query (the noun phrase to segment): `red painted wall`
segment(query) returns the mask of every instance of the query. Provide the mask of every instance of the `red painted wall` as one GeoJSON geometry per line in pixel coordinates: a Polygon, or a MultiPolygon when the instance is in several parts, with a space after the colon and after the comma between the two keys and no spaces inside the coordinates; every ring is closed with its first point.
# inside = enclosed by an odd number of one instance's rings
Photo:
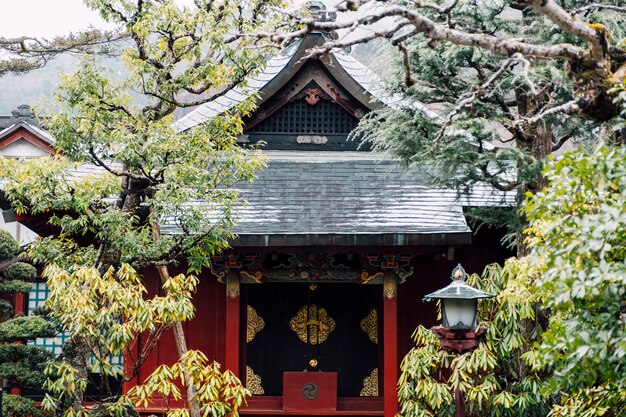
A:
{"type": "MultiPolygon", "coordinates": [[[[224,316],[225,294],[224,284],[218,282],[216,278],[208,274],[203,274],[200,278],[200,282],[194,297],[194,304],[197,312],[194,319],[184,324],[185,331],[188,348],[201,350],[210,360],[215,360],[223,365],[225,361],[225,320],[224,316]]],[[[175,363],[178,357],[174,341],[173,333],[170,329],[164,334],[159,343],[140,370],[138,381],[142,381],[151,374],[158,365],[175,363]]],[[[148,292],[148,296],[153,296],[160,293],[160,285],[158,273],[152,269],[144,273],[144,282],[148,292]]],[[[172,271],[172,274],[185,271],[181,269],[180,271],[172,271]]]]}
{"type": "MultiPolygon", "coordinates": [[[[501,232],[485,230],[473,237],[474,243],[466,247],[454,248],[453,259],[448,259],[450,254],[447,247],[437,248],[407,248],[407,252],[414,251],[415,256],[412,262],[414,274],[398,287],[397,310],[397,367],[398,371],[403,358],[413,345],[411,335],[419,324],[429,327],[437,324],[435,303],[427,303],[422,301],[423,296],[449,284],[451,271],[458,263],[462,263],[468,273],[480,273],[486,264],[497,261],[501,262],[513,254],[500,246],[501,232]]],[[[224,367],[226,360],[226,310],[227,305],[225,285],[205,272],[200,278],[200,284],[194,298],[196,309],[196,318],[185,325],[188,348],[202,350],[208,358],[217,360],[224,367]]],[[[164,337],[141,369],[138,381],[145,379],[160,363],[172,363],[178,358],[171,330],[164,337]]],[[[160,287],[158,274],[154,271],[147,271],[145,275],[145,283],[150,295],[158,294],[160,287]]],[[[256,397],[249,402],[253,403],[262,402],[263,397],[256,397]]],[[[381,415],[383,410],[369,413],[369,415],[381,415]]],[[[275,403],[267,413],[275,413],[275,403]]],[[[146,412],[159,412],[158,406],[146,412]]],[[[244,414],[258,413],[250,410],[244,414]]],[[[245,355],[245,346],[241,353],[245,355]]]]}

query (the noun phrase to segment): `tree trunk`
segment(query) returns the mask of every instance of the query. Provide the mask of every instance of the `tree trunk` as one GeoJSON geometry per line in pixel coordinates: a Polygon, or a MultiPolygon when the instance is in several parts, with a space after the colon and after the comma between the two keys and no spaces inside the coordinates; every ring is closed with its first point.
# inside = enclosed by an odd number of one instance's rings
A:
{"type": "MultiPolygon", "coordinates": [[[[541,121],[526,128],[524,132],[525,140],[516,140],[516,145],[519,149],[527,151],[535,161],[545,161],[547,157],[551,154],[553,136],[552,132],[546,129],[541,121]]],[[[529,115],[541,108],[547,97],[548,92],[538,96],[532,95],[529,92],[517,90],[516,93],[519,114],[523,116],[529,115]]],[[[543,175],[539,175],[536,179],[527,183],[519,190],[517,198],[517,205],[520,206],[527,192],[535,194],[543,189],[547,184],[547,180],[543,175]]],[[[518,258],[525,256],[528,252],[528,247],[521,229],[517,234],[516,238],[518,258]]]]}
{"type": "MultiPolygon", "coordinates": [[[[190,417],[202,417],[197,399],[196,389],[191,382],[188,372],[183,367],[183,375],[186,387],[187,399],[189,409],[190,417]]],[[[183,328],[181,322],[176,322],[172,327],[174,335],[178,358],[180,358],[189,351],[188,349],[183,328]]],[[[167,267],[162,265],[157,268],[160,277],[161,285],[163,285],[170,277],[170,275],[167,267]]],[[[151,223],[152,236],[155,241],[160,238],[160,227],[154,220],[151,223]]]]}

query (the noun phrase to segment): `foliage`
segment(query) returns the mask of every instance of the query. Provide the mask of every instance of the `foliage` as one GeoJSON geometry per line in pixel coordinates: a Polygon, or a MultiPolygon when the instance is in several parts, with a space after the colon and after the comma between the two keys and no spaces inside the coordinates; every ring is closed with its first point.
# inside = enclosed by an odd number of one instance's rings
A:
{"type": "MultiPolygon", "coordinates": [[[[620,113],[620,118],[614,129],[622,129],[626,128],[626,80],[624,80],[620,83],[616,83],[612,91],[614,98],[615,103],[618,105],[621,110],[620,113]]],[[[622,143],[624,143],[624,139],[622,137],[622,143]]]]}
{"type": "Polygon", "coordinates": [[[36,278],[37,272],[35,267],[29,264],[22,262],[16,262],[5,269],[2,273],[4,279],[13,280],[19,279],[25,281],[34,281],[36,278]]]}
{"type": "Polygon", "coordinates": [[[58,332],[58,328],[48,320],[39,316],[19,316],[0,323],[0,340],[9,342],[18,341],[22,341],[39,337],[50,337],[55,336],[58,332]]]}
{"type": "Polygon", "coordinates": [[[172,112],[178,108],[194,106],[218,98],[235,86],[245,87],[246,77],[257,73],[264,65],[265,48],[251,45],[252,40],[229,35],[233,26],[245,31],[270,27],[278,17],[269,8],[282,5],[279,1],[229,3],[223,7],[202,1],[191,7],[178,6],[171,1],[94,1],[86,2],[106,19],[123,26],[132,40],[131,46],[122,53],[128,69],[127,78],[114,82],[107,70],[97,67],[93,60],[86,59],[75,74],[66,76],[56,94],[58,112],[47,120],[60,156],[34,161],[3,160],[0,164],[0,175],[9,179],[3,189],[19,213],[54,213],[49,222],[61,230],[60,236],[35,242],[30,251],[30,256],[41,262],[64,262],[59,253],[66,255],[72,263],[108,265],[129,262],[136,266],[175,262],[184,255],[191,269],[197,270],[208,264],[209,256],[225,246],[235,219],[233,209],[238,193],[230,188],[239,181],[250,181],[264,163],[260,153],[234,146],[242,127],[241,117],[251,109],[252,101],[244,101],[230,112],[192,129],[181,132],[173,123],[172,112]],[[155,236],[155,227],[169,226],[178,232],[155,236]],[[76,245],[75,238],[81,235],[91,238],[92,246],[76,245]],[[86,163],[101,168],[85,175],[86,163]]]}
{"type": "MultiPolygon", "coordinates": [[[[44,272],[50,287],[50,296],[45,303],[55,307],[51,312],[52,316],[62,324],[72,339],[80,339],[89,349],[83,360],[89,362],[93,371],[97,371],[103,376],[115,376],[126,382],[136,377],[139,365],[150,355],[161,334],[175,323],[186,321],[193,317],[192,295],[195,291],[198,281],[194,276],[181,274],[168,280],[163,286],[166,295],[146,298],[146,291],[137,272],[126,263],[116,271],[111,268],[102,276],[95,268],[81,267],[70,273],[56,266],[48,266],[44,272]],[[125,354],[130,363],[124,368],[111,365],[109,356],[125,354]],[[134,341],[139,333],[144,335],[142,345],[137,354],[133,352],[134,341]]],[[[209,363],[201,352],[190,350],[171,366],[161,365],[144,382],[105,406],[111,416],[124,414],[129,406],[145,405],[156,395],[179,400],[181,396],[178,380],[186,384],[185,371],[190,377],[190,383],[196,387],[197,401],[202,411],[215,416],[236,415],[239,407],[248,393],[241,385],[240,381],[229,371],[222,373],[217,363],[209,363]]],[[[67,360],[50,364],[47,371],[54,378],[47,381],[45,387],[50,393],[42,403],[44,409],[52,411],[61,403],[86,387],[88,380],[81,376],[80,370],[67,360]]],[[[63,410],[63,415],[67,417],[88,413],[89,408],[83,407],[79,409],[69,408],[63,410]]],[[[172,416],[188,415],[188,410],[178,410],[167,413],[172,416]]]]}
{"type": "MultiPolygon", "coordinates": [[[[235,375],[228,371],[222,373],[218,362],[210,362],[202,352],[191,350],[181,357],[180,362],[172,366],[162,365],[150,376],[146,380],[143,385],[134,386],[128,394],[128,399],[137,404],[147,405],[148,401],[156,394],[163,396],[170,396],[174,399],[181,399],[180,391],[175,383],[176,379],[182,379],[184,373],[183,368],[191,377],[191,383],[196,387],[201,409],[202,415],[225,416],[238,416],[238,410],[244,399],[249,393],[247,389],[243,388],[235,375]],[[171,379],[166,379],[161,375],[171,375],[171,379]]],[[[184,410],[176,410],[168,413],[168,417],[185,417],[189,414],[184,410]]]]}
{"type": "Polygon", "coordinates": [[[13,258],[17,253],[19,249],[19,244],[12,237],[9,233],[3,230],[0,230],[0,260],[7,260],[13,258]]]}
{"type": "Polygon", "coordinates": [[[402,414],[413,416],[444,416],[453,414],[452,398],[455,388],[459,387],[468,404],[468,414],[474,416],[545,416],[554,417],[595,416],[618,417],[626,415],[626,303],[626,268],[626,148],[599,147],[593,152],[580,149],[549,162],[544,172],[549,183],[544,190],[534,195],[529,193],[523,209],[530,222],[526,234],[530,251],[526,257],[508,260],[503,268],[491,265],[481,277],[471,276],[475,287],[498,294],[496,300],[482,301],[479,312],[487,331],[486,337],[477,350],[457,356],[441,350],[437,339],[427,329],[419,328],[415,334],[417,345],[403,361],[399,392],[402,414]]]}
{"type": "Polygon", "coordinates": [[[3,320],[13,316],[14,312],[14,309],[12,304],[6,300],[4,300],[0,299],[0,320],[3,320]]]}
{"type": "Polygon", "coordinates": [[[0,357],[2,360],[0,363],[0,374],[4,379],[8,381],[9,386],[30,389],[40,389],[45,381],[44,370],[46,363],[54,358],[53,354],[45,348],[29,345],[15,344],[0,345],[0,357]]]}
{"type": "MultiPolygon", "coordinates": [[[[564,2],[463,0],[452,2],[439,0],[408,7],[406,2],[366,2],[378,5],[363,12],[372,19],[386,10],[404,10],[426,19],[442,30],[456,30],[460,38],[437,39],[438,32],[399,17],[397,22],[408,27],[393,34],[392,25],[378,31],[385,42],[381,48],[385,56],[382,72],[388,95],[401,95],[402,100],[395,100],[396,105],[367,114],[352,135],[370,141],[375,149],[389,152],[411,167],[434,166],[433,182],[455,187],[464,196],[477,184],[486,183],[518,195],[518,203],[522,203],[524,191],[538,192],[545,184],[541,172],[547,156],[567,143],[591,144],[603,137],[620,137],[619,126],[625,119],[616,112],[617,117],[611,118],[611,109],[593,108],[605,117],[588,119],[584,113],[552,110],[570,103],[581,103],[581,87],[591,91],[593,80],[579,81],[575,71],[583,71],[580,76],[592,78],[593,67],[578,60],[529,54],[519,44],[516,52],[505,53],[461,38],[478,34],[493,38],[494,45],[503,45],[511,39],[541,47],[579,47],[583,57],[593,53],[588,41],[571,33],[578,33],[564,23],[560,28],[543,8],[564,7],[575,16],[572,24],[592,24],[610,34],[608,43],[623,55],[623,41],[626,37],[624,21],[626,1],[605,1],[595,8],[587,1],[569,0],[564,2]],[[603,9],[603,5],[622,7],[621,11],[603,9]]],[[[499,226],[504,220],[500,212],[494,217],[480,208],[469,212],[478,220],[499,226]]],[[[506,220],[511,230],[520,231],[525,226],[514,209],[506,220]]],[[[616,58],[608,63],[618,80],[626,67],[617,68],[625,60],[616,58]]],[[[622,94],[615,103],[624,113],[626,96],[622,94]]],[[[605,90],[613,85],[604,80],[605,90]]]]}
{"type": "Polygon", "coordinates": [[[7,280],[3,281],[0,281],[0,292],[5,293],[11,294],[18,293],[28,293],[32,288],[30,283],[19,280],[7,280]]]}
{"type": "MultiPolygon", "coordinates": [[[[5,380],[7,388],[41,389],[44,381],[44,368],[46,363],[54,358],[45,348],[21,344],[39,337],[55,336],[58,332],[58,328],[49,320],[41,316],[22,316],[14,317],[14,306],[9,302],[1,299],[0,304],[0,379],[5,380]]],[[[5,296],[11,296],[15,293],[28,293],[32,288],[31,282],[36,276],[36,268],[23,262],[16,262],[0,270],[0,292],[5,296]]],[[[44,415],[35,408],[35,403],[28,399],[17,396],[5,396],[3,407],[5,415],[36,417],[44,415]]],[[[0,262],[7,261],[13,261],[19,250],[19,244],[7,233],[3,231],[0,234],[0,256],[0,262]]]]}
{"type": "MultiPolygon", "coordinates": [[[[190,301],[173,305],[171,285],[177,292],[180,286],[195,287],[195,278],[183,276],[170,278],[169,267],[182,261],[193,272],[209,265],[210,257],[227,246],[236,217],[238,194],[234,187],[239,182],[252,180],[265,163],[259,151],[235,145],[243,127],[242,117],[250,112],[254,102],[246,100],[207,122],[187,130],[174,123],[174,112],[218,99],[235,87],[245,88],[247,79],[262,70],[270,47],[255,43],[254,39],[234,33],[270,30],[284,20],[282,0],[225,2],[197,0],[187,7],[171,0],[85,0],[86,4],[108,21],[118,25],[127,41],[121,55],[127,70],[121,78],[87,56],[75,73],[66,76],[56,91],[54,104],[44,107],[58,110],[46,118],[58,155],[33,161],[0,159],[0,171],[4,191],[17,213],[47,216],[56,235],[36,240],[29,248],[29,258],[48,265],[48,278],[75,296],[73,301],[57,293],[50,301],[50,312],[72,336],[75,356],[56,366],[58,379],[47,384],[57,398],[48,400],[48,407],[60,406],[59,413],[82,413],[86,410],[78,405],[90,371],[96,369],[105,374],[129,378],[107,362],[108,355],[122,352],[139,332],[148,331],[152,341],[147,347],[150,351],[166,327],[172,326],[180,357],[185,355],[184,336],[180,321],[189,319],[193,313],[190,301]],[[136,268],[156,268],[167,296],[143,303],[140,289],[128,264],[136,268]],[[98,282],[98,294],[60,282],[75,273],[80,282],[98,282]],[[96,276],[105,276],[113,282],[96,281],[96,276]],[[62,409],[66,403],[73,403],[73,409],[62,409]],[[87,316],[101,326],[93,327],[87,316]],[[82,307],[75,300],[86,301],[82,307]]],[[[192,416],[199,417],[195,401],[202,399],[202,388],[189,383],[187,393],[192,416]]],[[[115,396],[105,378],[98,388],[98,411],[115,396]]],[[[133,358],[132,372],[137,372],[146,355],[133,358]]],[[[183,375],[193,369],[182,366],[183,375]]]]}
{"type": "Polygon", "coordinates": [[[117,56],[117,49],[114,43],[128,37],[123,31],[116,30],[104,31],[92,27],[86,30],[67,34],[63,36],[57,36],[53,39],[39,39],[28,36],[22,36],[15,38],[0,37],[0,49],[2,53],[0,59],[0,77],[6,74],[13,74],[20,75],[44,66],[51,60],[64,53],[77,54],[93,54],[109,56],[117,56]]]}
{"type": "Polygon", "coordinates": [[[520,269],[528,266],[513,258],[508,260],[504,268],[496,264],[488,265],[481,276],[475,274],[469,277],[468,283],[481,290],[497,294],[495,299],[482,301],[479,305],[479,323],[488,328],[484,339],[476,350],[458,355],[441,349],[437,338],[430,330],[420,326],[413,335],[416,345],[403,360],[401,367],[402,372],[399,382],[400,415],[415,417],[445,417],[454,415],[454,394],[457,388],[464,394],[468,416],[544,416],[547,411],[545,404],[538,395],[542,373],[534,371],[519,358],[530,351],[541,332],[540,313],[537,309],[537,298],[530,290],[530,281],[517,279],[520,269]]]}
{"type": "Polygon", "coordinates": [[[35,401],[24,397],[8,394],[3,395],[2,411],[2,415],[9,417],[45,417],[48,415],[40,411],[35,401]]]}
{"type": "Polygon", "coordinates": [[[533,249],[529,256],[539,273],[533,292],[539,294],[552,315],[539,347],[532,357],[535,368],[551,370],[551,377],[544,384],[545,391],[554,394],[561,394],[560,402],[553,406],[550,417],[594,416],[599,415],[616,417],[626,415],[626,296],[626,180],[626,150],[622,147],[615,149],[601,147],[592,152],[568,153],[559,159],[550,163],[545,172],[551,183],[546,189],[528,200],[524,210],[530,221],[529,238],[533,249]]]}
{"type": "Polygon", "coordinates": [[[54,265],[47,267],[44,272],[49,288],[49,296],[45,303],[50,309],[50,314],[64,329],[73,338],[85,339],[90,350],[92,370],[118,376],[123,370],[110,364],[109,356],[123,354],[139,333],[146,332],[157,335],[169,328],[175,322],[188,320],[193,317],[194,308],[191,299],[198,280],[193,276],[177,275],[164,284],[164,288],[168,293],[164,296],[156,296],[150,299],[144,299],[147,292],[141,281],[140,276],[128,264],[124,264],[116,271],[111,268],[102,276],[94,267],[80,267],[70,273],[54,265]]]}

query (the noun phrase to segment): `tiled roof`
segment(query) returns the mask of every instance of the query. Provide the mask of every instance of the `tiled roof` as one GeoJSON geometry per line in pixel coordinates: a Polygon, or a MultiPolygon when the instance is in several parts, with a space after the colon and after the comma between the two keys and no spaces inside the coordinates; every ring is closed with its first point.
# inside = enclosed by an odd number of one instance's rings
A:
{"type": "Polygon", "coordinates": [[[246,79],[246,87],[239,86],[229,90],[224,95],[213,101],[199,106],[191,112],[178,120],[174,123],[174,127],[178,130],[185,130],[204,122],[215,116],[228,110],[250,97],[257,91],[262,88],[285,68],[292,58],[301,41],[296,41],[283,50],[280,54],[269,60],[266,65],[265,70],[256,76],[246,79]]]}
{"type": "MultiPolygon", "coordinates": [[[[415,244],[449,244],[451,237],[458,243],[468,243],[471,230],[466,223],[461,207],[453,192],[428,187],[426,178],[418,174],[402,171],[394,161],[383,159],[382,155],[362,152],[325,152],[267,151],[269,165],[252,184],[240,184],[236,187],[247,204],[237,208],[238,220],[234,232],[239,235],[237,245],[289,245],[312,244],[385,244],[392,245],[415,244]]],[[[177,233],[174,226],[167,226],[162,229],[166,233],[177,233]]]]}

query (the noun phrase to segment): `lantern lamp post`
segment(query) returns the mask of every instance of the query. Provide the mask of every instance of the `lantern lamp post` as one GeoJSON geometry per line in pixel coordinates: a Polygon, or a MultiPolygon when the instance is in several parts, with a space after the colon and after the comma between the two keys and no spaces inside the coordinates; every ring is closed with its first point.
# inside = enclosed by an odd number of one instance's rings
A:
{"type": "Polygon", "coordinates": [[[496,295],[487,293],[470,286],[466,282],[466,273],[460,263],[454,269],[451,276],[452,284],[423,297],[423,301],[441,300],[443,326],[435,327],[431,329],[439,338],[443,348],[454,350],[460,353],[478,347],[478,337],[484,333],[485,329],[476,329],[477,319],[477,299],[491,298],[496,295]]]}
{"type": "MultiPolygon", "coordinates": [[[[455,351],[461,353],[475,349],[479,344],[479,339],[485,332],[484,328],[476,328],[477,323],[478,299],[493,298],[494,294],[487,293],[470,286],[466,282],[466,272],[459,263],[453,270],[451,275],[452,283],[443,288],[425,296],[423,301],[441,300],[443,326],[438,326],[431,329],[438,337],[442,348],[455,351]]],[[[457,387],[455,394],[455,417],[464,417],[465,413],[464,402],[460,391],[457,387]]]]}

